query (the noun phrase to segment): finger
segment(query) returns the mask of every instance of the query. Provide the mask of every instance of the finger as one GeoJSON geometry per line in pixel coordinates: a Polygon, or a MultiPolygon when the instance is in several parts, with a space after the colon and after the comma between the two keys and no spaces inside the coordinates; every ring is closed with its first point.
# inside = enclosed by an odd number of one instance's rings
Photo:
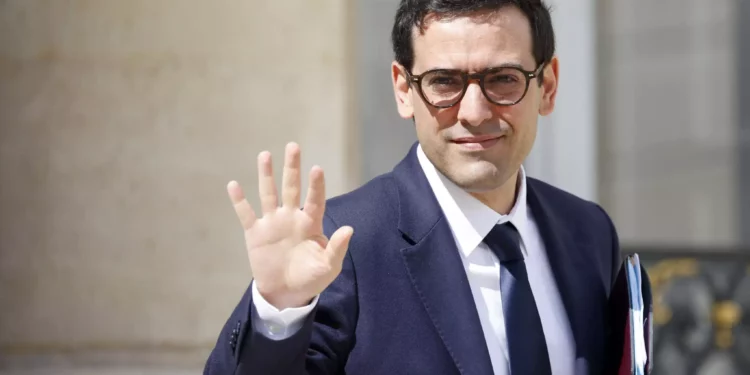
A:
{"type": "Polygon", "coordinates": [[[264,151],[259,154],[258,159],[259,195],[261,204],[262,212],[266,214],[273,212],[277,209],[278,202],[276,186],[274,181],[272,161],[270,152],[264,151]]]}
{"type": "Polygon", "coordinates": [[[295,208],[299,207],[300,201],[300,149],[298,145],[292,142],[287,145],[282,180],[282,204],[285,206],[295,208]]]}
{"type": "Polygon", "coordinates": [[[326,251],[330,257],[332,263],[339,265],[343,262],[344,257],[348,249],[353,233],[353,228],[349,226],[343,226],[334,232],[330,239],[326,248],[326,251]]]}
{"type": "Polygon", "coordinates": [[[322,221],[325,210],[325,183],[323,170],[318,166],[314,166],[311,170],[309,176],[309,186],[304,207],[304,211],[315,220],[322,221]]]}
{"type": "Polygon", "coordinates": [[[230,200],[233,205],[238,218],[244,230],[248,229],[252,226],[256,219],[256,216],[251,206],[245,197],[240,185],[235,181],[231,181],[227,186],[227,190],[230,200]]]}

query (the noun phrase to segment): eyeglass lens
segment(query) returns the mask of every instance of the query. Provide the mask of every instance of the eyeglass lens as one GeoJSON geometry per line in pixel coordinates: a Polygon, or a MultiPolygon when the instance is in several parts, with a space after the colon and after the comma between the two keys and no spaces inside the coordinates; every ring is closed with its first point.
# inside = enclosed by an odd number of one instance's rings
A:
{"type": "MultiPolygon", "coordinates": [[[[435,106],[449,106],[456,103],[461,97],[466,86],[465,81],[466,77],[463,73],[455,71],[433,71],[425,74],[421,81],[421,88],[426,100],[435,106]]],[[[526,77],[521,71],[511,68],[504,68],[492,71],[485,75],[483,84],[485,93],[490,101],[503,105],[513,104],[521,99],[526,89],[526,77]]]]}

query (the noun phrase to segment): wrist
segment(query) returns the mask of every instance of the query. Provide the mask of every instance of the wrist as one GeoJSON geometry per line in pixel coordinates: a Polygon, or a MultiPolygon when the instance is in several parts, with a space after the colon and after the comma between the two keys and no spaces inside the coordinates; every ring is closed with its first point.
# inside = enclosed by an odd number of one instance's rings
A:
{"type": "Polygon", "coordinates": [[[309,305],[314,299],[314,298],[303,296],[297,294],[285,292],[270,292],[264,289],[258,284],[258,292],[265,301],[279,311],[282,311],[289,308],[300,308],[309,305]]]}

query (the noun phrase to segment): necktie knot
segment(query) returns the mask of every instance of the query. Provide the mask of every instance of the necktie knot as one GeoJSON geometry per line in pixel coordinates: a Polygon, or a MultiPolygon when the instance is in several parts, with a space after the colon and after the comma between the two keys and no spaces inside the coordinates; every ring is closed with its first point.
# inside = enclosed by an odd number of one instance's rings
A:
{"type": "Polygon", "coordinates": [[[524,259],[520,245],[521,239],[519,233],[513,224],[509,222],[508,222],[494,226],[484,239],[484,241],[491,250],[498,258],[500,262],[515,261],[524,259]]]}

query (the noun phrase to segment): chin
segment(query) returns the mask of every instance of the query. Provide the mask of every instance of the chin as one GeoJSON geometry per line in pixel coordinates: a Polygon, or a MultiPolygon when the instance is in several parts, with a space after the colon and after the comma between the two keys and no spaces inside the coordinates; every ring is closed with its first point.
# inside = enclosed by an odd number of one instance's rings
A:
{"type": "Polygon", "coordinates": [[[456,185],[469,192],[483,192],[495,190],[503,185],[508,179],[507,173],[501,173],[504,172],[492,164],[486,163],[471,163],[472,165],[467,165],[453,166],[452,170],[444,174],[456,185]]]}

